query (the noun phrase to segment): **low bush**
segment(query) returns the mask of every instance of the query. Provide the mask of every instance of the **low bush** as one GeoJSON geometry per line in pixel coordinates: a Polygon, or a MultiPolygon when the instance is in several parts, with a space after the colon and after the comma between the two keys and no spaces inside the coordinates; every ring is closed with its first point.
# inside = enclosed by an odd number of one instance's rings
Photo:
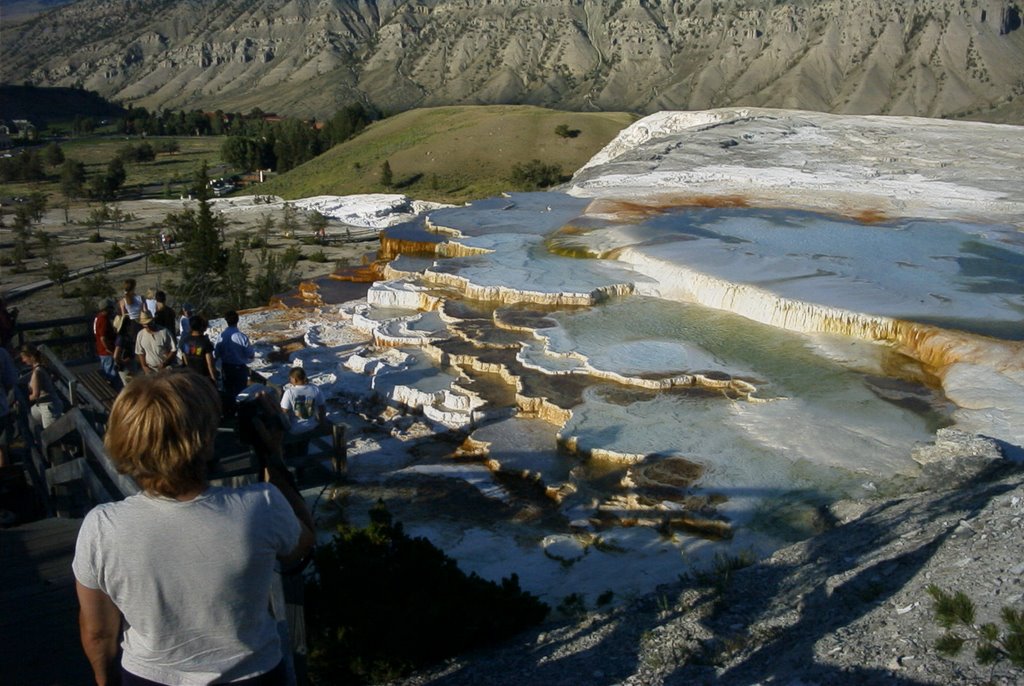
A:
{"type": "Polygon", "coordinates": [[[561,167],[555,164],[544,164],[540,159],[534,159],[527,163],[514,165],[512,169],[511,180],[517,187],[531,190],[550,187],[562,182],[561,167]]]}
{"type": "Polygon", "coordinates": [[[305,257],[300,249],[296,246],[293,245],[286,248],[280,255],[281,263],[287,268],[291,268],[299,261],[305,259],[305,257]]]}
{"type": "Polygon", "coordinates": [[[155,265],[160,266],[174,266],[177,262],[175,256],[169,253],[157,252],[150,256],[150,262],[155,265]]]}
{"type": "Polygon", "coordinates": [[[115,243],[104,252],[104,257],[108,260],[112,260],[117,259],[126,255],[126,251],[117,244],[115,243]]]}
{"type": "Polygon", "coordinates": [[[462,572],[454,561],[424,538],[409,538],[380,503],[370,512],[371,524],[363,529],[341,525],[331,544],[319,547],[315,559],[316,574],[307,586],[306,604],[311,670],[325,683],[382,683],[442,659],[512,635],[543,620],[549,608],[532,595],[521,590],[515,575],[496,583],[462,572]]]}
{"type": "Polygon", "coordinates": [[[950,593],[931,583],[925,590],[933,597],[935,620],[945,629],[945,633],[934,643],[938,652],[951,657],[957,656],[966,643],[975,643],[975,659],[982,665],[992,665],[998,662],[1007,661],[1017,668],[1024,668],[1024,611],[1009,606],[1003,607],[1000,616],[1003,622],[1002,629],[994,623],[976,624],[974,603],[963,591],[950,593]]]}

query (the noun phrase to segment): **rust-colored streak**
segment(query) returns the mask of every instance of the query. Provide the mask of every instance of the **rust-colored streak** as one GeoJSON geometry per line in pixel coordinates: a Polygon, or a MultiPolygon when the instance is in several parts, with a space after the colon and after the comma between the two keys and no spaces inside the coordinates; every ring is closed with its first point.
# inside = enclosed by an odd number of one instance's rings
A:
{"type": "Polygon", "coordinates": [[[369,264],[356,266],[342,266],[337,268],[329,277],[334,280],[358,283],[370,283],[383,279],[383,269],[386,263],[381,261],[377,261],[369,264]]]}
{"type": "Polygon", "coordinates": [[[642,202],[613,199],[598,199],[592,202],[586,210],[586,214],[611,214],[621,219],[639,221],[674,209],[686,207],[719,208],[743,208],[752,206],[749,199],[739,195],[696,195],[676,194],[660,196],[652,202],[642,202]]]}
{"type": "MultiPolygon", "coordinates": [[[[596,199],[587,207],[586,214],[593,215],[611,215],[620,221],[639,222],[651,217],[676,209],[689,207],[710,208],[743,208],[776,206],[775,203],[759,201],[746,196],[736,195],[705,195],[667,194],[658,196],[647,202],[619,199],[596,199]]],[[[879,208],[870,207],[858,209],[851,208],[847,210],[837,212],[829,210],[826,214],[833,214],[865,224],[875,224],[890,220],[890,216],[879,208]]]]}
{"type": "Polygon", "coordinates": [[[889,218],[885,213],[877,209],[863,209],[847,215],[850,218],[864,224],[871,224],[880,223],[888,220],[889,218]]]}
{"type": "Polygon", "coordinates": [[[436,254],[439,243],[435,242],[421,242],[392,238],[382,234],[381,239],[381,247],[379,255],[379,259],[389,261],[394,259],[401,254],[436,254]]]}

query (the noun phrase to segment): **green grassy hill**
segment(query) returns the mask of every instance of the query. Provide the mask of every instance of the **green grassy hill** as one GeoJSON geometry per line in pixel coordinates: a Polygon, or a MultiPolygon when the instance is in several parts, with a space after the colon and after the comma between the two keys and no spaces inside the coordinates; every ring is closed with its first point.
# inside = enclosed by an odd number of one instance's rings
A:
{"type": "Polygon", "coordinates": [[[568,177],[637,117],[628,113],[583,113],[558,111],[529,106],[462,106],[411,110],[374,123],[355,138],[337,146],[322,155],[247,192],[274,194],[289,199],[319,195],[338,195],[380,192],[399,192],[419,199],[458,202],[494,195],[504,191],[517,190],[510,178],[513,166],[536,159],[559,166],[568,177]],[[394,175],[391,189],[381,183],[381,167],[386,160],[394,175]],[[578,133],[573,137],[558,136],[554,130],[561,124],[578,133]]]}

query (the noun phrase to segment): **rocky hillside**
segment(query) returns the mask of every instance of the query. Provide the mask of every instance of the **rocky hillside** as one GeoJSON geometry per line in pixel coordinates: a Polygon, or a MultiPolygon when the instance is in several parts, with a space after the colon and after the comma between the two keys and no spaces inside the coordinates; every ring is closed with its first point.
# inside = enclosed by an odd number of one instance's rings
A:
{"type": "Polygon", "coordinates": [[[964,591],[975,605],[977,625],[993,622],[1004,640],[1011,636],[1000,617],[1003,607],[1022,610],[1024,562],[1018,543],[1024,520],[1024,471],[1020,464],[1000,458],[997,444],[953,431],[941,431],[935,445],[922,448],[932,461],[919,485],[926,490],[891,499],[837,503],[829,511],[835,528],[813,538],[781,550],[765,561],[738,571],[725,562],[708,574],[686,579],[609,612],[593,612],[571,622],[544,627],[498,648],[461,657],[433,671],[406,680],[402,686],[531,686],[535,684],[616,684],[620,686],[747,686],[751,684],[903,686],[958,685],[1014,686],[1024,683],[1024,669],[1000,654],[994,665],[981,664],[975,657],[977,634],[958,624],[952,633],[969,640],[955,659],[938,653],[934,643],[945,632],[935,619],[934,602],[927,589],[932,584],[949,593],[964,591]]]}
{"type": "Polygon", "coordinates": [[[4,29],[0,58],[3,82],[82,86],[122,102],[157,107],[247,110],[253,107],[295,115],[326,115],[356,98],[389,110],[442,104],[523,103],[570,109],[650,112],[667,109],[699,109],[740,104],[853,113],[890,113],[1024,122],[1024,33],[1020,0],[697,0],[262,0],[81,0],[4,29]]]}

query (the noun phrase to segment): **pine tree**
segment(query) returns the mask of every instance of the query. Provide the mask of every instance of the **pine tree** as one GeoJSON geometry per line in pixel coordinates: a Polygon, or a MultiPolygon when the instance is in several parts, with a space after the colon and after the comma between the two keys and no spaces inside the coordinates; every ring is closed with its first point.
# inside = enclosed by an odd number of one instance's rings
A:
{"type": "Polygon", "coordinates": [[[207,309],[221,292],[221,276],[227,260],[227,255],[223,249],[223,235],[224,221],[222,216],[214,214],[210,205],[209,180],[207,166],[204,161],[196,175],[194,191],[199,202],[196,211],[189,208],[180,213],[168,215],[164,223],[172,233],[183,245],[179,259],[181,283],[177,284],[175,290],[180,299],[190,301],[200,310],[207,309]]]}
{"type": "Polygon", "coordinates": [[[60,183],[61,189],[64,199],[65,223],[69,222],[69,208],[71,199],[80,196],[83,191],[86,175],[84,164],[81,162],[73,159],[67,158],[62,163],[60,175],[60,183]]]}
{"type": "Polygon", "coordinates": [[[328,226],[328,220],[326,216],[314,209],[308,217],[308,225],[317,240],[322,243],[325,236],[326,227],[328,226]]]}
{"type": "Polygon", "coordinates": [[[246,247],[241,239],[237,239],[228,253],[223,276],[224,290],[224,303],[223,310],[237,310],[252,306],[254,303],[249,300],[249,267],[245,261],[245,251],[246,247]]]}
{"type": "Polygon", "coordinates": [[[393,173],[389,163],[386,159],[382,165],[380,171],[380,184],[389,189],[393,186],[393,173]]]}

